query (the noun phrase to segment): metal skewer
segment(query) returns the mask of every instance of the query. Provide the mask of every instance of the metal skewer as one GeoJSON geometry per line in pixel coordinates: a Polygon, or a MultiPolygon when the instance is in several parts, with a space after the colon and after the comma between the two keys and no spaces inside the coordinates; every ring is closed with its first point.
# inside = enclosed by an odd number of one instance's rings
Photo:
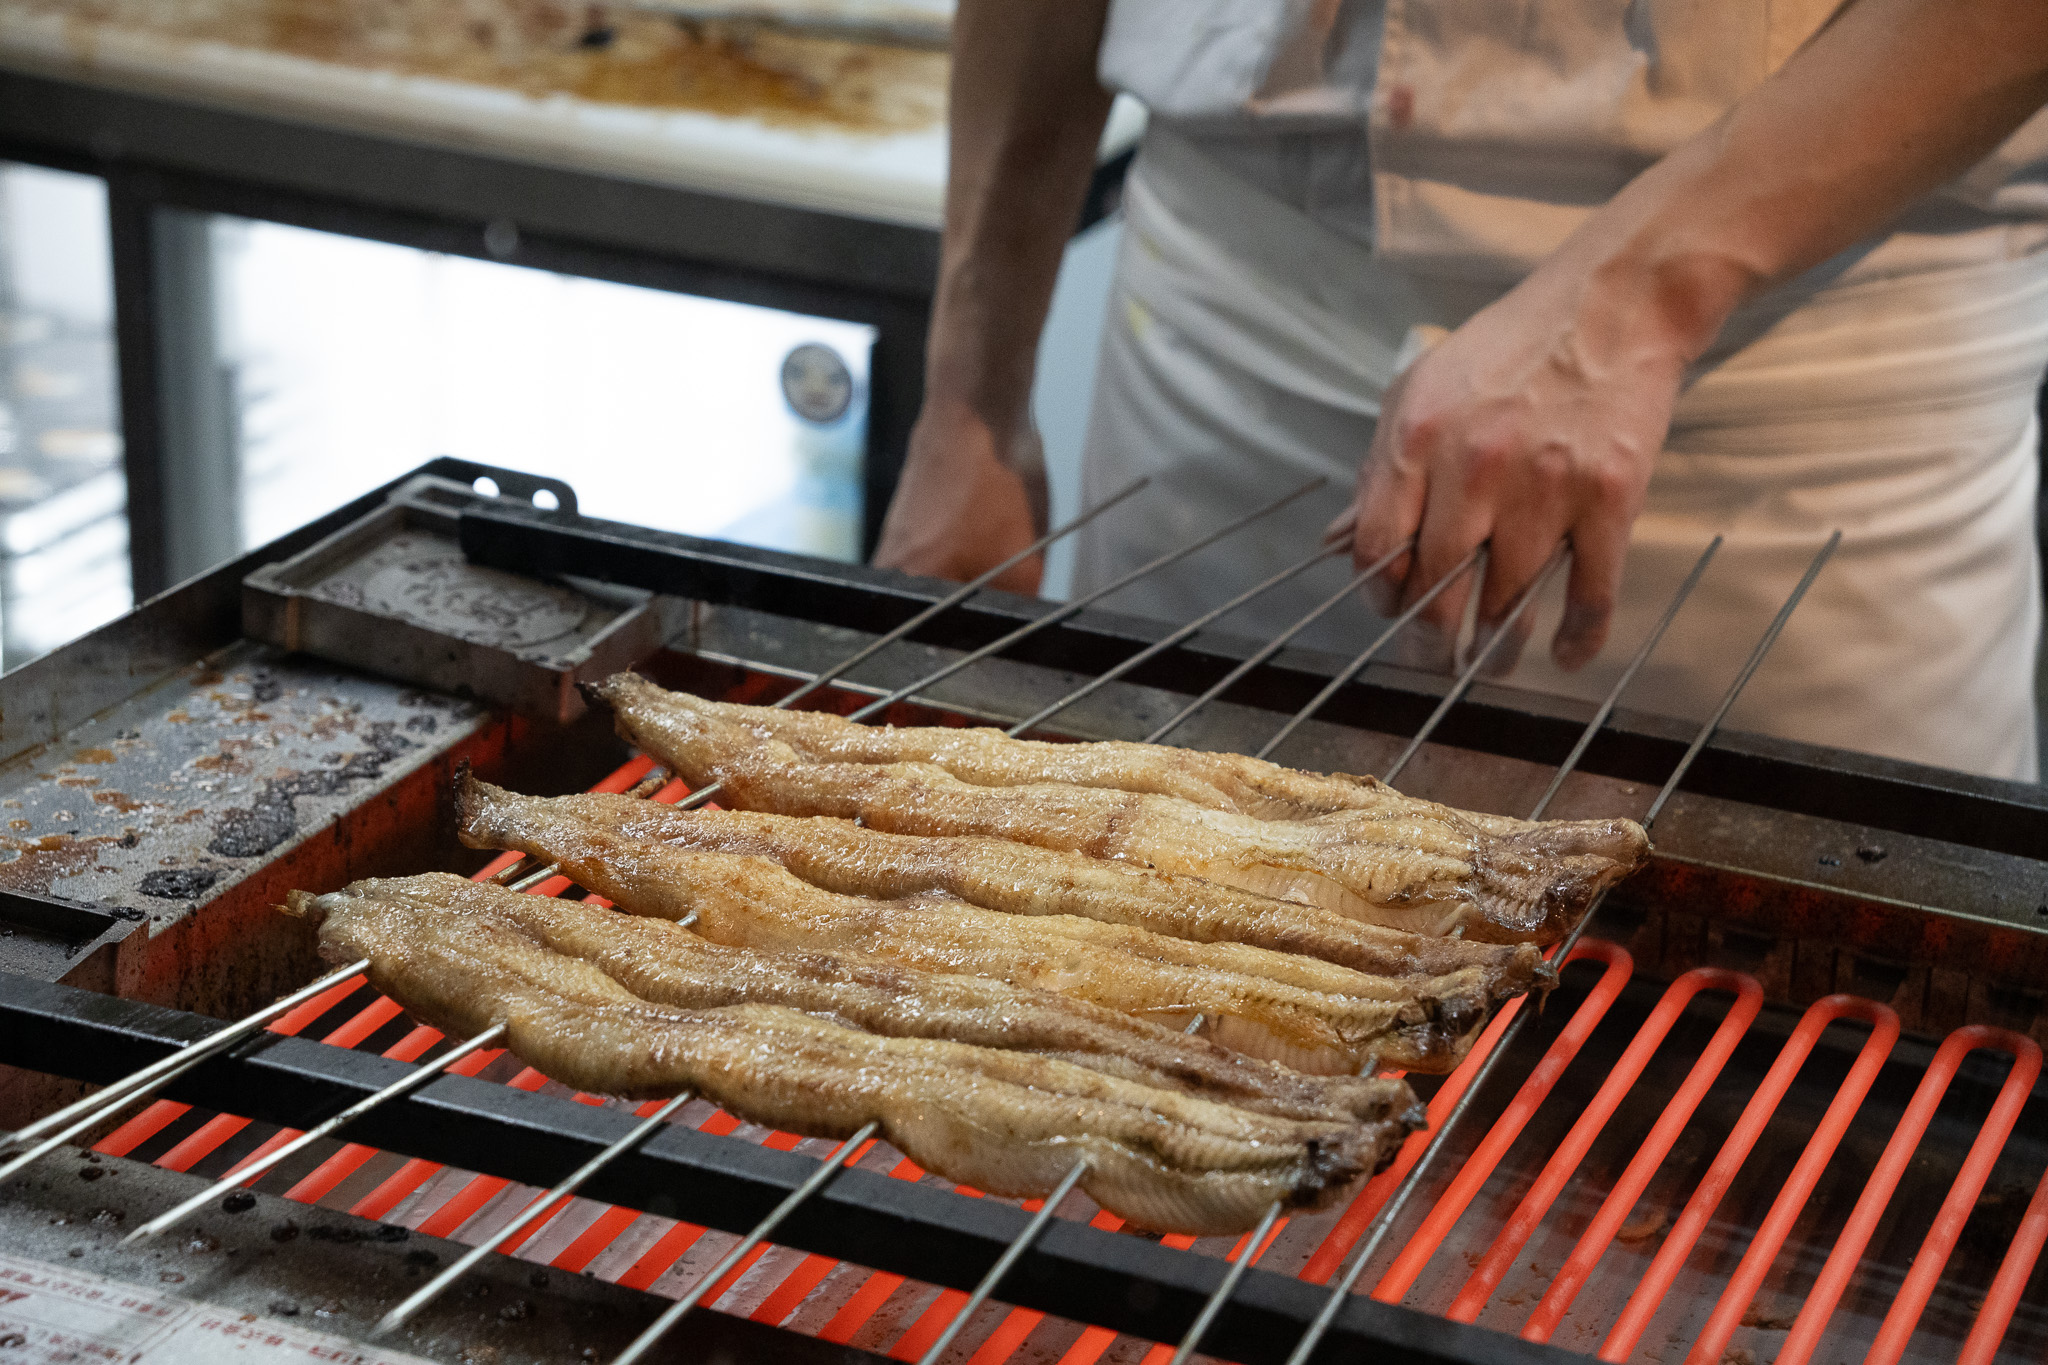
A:
{"type": "MultiPolygon", "coordinates": [[[[1480,1066],[1352,1255],[1285,1365],[1305,1365],[1394,1225],[1399,1221],[1408,1200],[1514,1039],[1527,1015],[1521,1014],[1508,1026],[1480,1066]]],[[[1652,825],[1698,755],[1712,737],[1841,540],[1838,529],[1821,548],[1752,651],[1742,670],[1724,693],[1713,715],[1702,725],[1642,821],[1645,829],[1652,825]]],[[[1604,891],[1559,946],[1553,958],[1562,967],[1605,897],[1604,891]]],[[[1594,719],[1602,724],[1632,674],[1632,668],[1610,692],[1610,701],[1594,719]]],[[[1574,747],[1572,763],[1584,752],[1584,743],[1574,747]]],[[[1697,572],[1680,591],[1686,595],[1697,578],[1697,572]]]]}
{"type": "Polygon", "coordinates": [[[1325,560],[1344,552],[1344,547],[1334,546],[1320,550],[1284,569],[1228,601],[1178,628],[1172,633],[1006,730],[1007,735],[1015,737],[1081,700],[1197,633],[1230,612],[1325,560]]]}
{"type": "Polygon", "coordinates": [[[1276,1200],[1269,1208],[1247,1241],[1243,1252],[1229,1267],[1224,1277],[1180,1342],[1168,1365],[1183,1365],[1191,1357],[1256,1256],[1280,1214],[1282,1205],[1276,1200]]]}
{"type": "MultiPolygon", "coordinates": [[[[850,714],[849,719],[858,720],[938,682],[1044,628],[1071,617],[1092,602],[1220,540],[1319,487],[1327,480],[1318,477],[1263,507],[1223,527],[1203,539],[1159,557],[1133,571],[1055,610],[899,689],[869,703],[850,714]]],[[[705,803],[723,787],[722,778],[695,790],[676,803],[677,809],[688,810],[705,803]]],[[[796,698],[791,697],[775,704],[780,709],[796,698]]],[[[843,664],[836,672],[845,672],[843,664]]]]}
{"type": "Polygon", "coordinates": [[[1699,582],[1712,559],[1724,542],[1724,537],[1717,534],[1711,540],[1651,631],[1620,675],[1527,817],[1532,821],[1540,819],[1593,740],[1609,719],[1619,700],[1659,643],[1681,608],[1699,582]]]}
{"type": "MultiPolygon", "coordinates": [[[[1381,634],[1357,655],[1302,708],[1293,715],[1253,756],[1264,759],[1299,726],[1312,716],[1339,690],[1348,683],[1407,625],[1412,621],[1457,579],[1480,563],[1487,552],[1487,544],[1476,547],[1385,628],[1381,634]]],[[[1170,725],[1178,724],[1181,717],[1176,717],[1170,725]]]]}
{"type": "Polygon", "coordinates": [[[1080,528],[1148,486],[1151,476],[1143,476],[989,570],[978,576],[892,630],[878,637],[827,672],[821,674],[775,703],[773,709],[786,709],[868,659],[889,645],[904,638],[921,625],[969,597],[1008,569],[1048,547],[1055,541],[1080,528]]]}
{"type": "MultiPolygon", "coordinates": [[[[1320,476],[1202,538],[1159,557],[911,683],[870,702],[850,714],[848,719],[859,720],[941,681],[1039,631],[1075,615],[1091,603],[1245,528],[1326,483],[1320,476]]],[[[1342,549],[1328,546],[1203,616],[1007,732],[1013,735],[1070,705],[1263,592],[1311,567],[1342,549]]],[[[1342,590],[1220,685],[1226,686],[1342,600],[1351,591],[1380,572],[1410,548],[1405,545],[1354,577],[1342,590]]],[[[781,710],[892,641],[886,636],[771,707],[781,710]]],[[[675,803],[678,810],[692,809],[708,801],[723,788],[722,778],[698,788],[675,803]]],[[[514,890],[524,890],[559,872],[559,865],[550,865],[512,884],[514,890]]],[[[928,615],[964,596],[964,592],[931,609],[928,615]]],[[[908,631],[900,626],[895,638],[908,631]]]]}
{"type": "MultiPolygon", "coordinates": [[[[1063,1201],[1089,1169],[1089,1162],[1084,1159],[1075,1164],[1046,1198],[1040,1210],[1005,1250],[940,1336],[920,1360],[919,1365],[936,1365],[945,1350],[1024,1252],[1041,1235],[1057,1205],[1063,1201]]],[[[1181,1031],[1192,1037],[1202,1029],[1206,1016],[1198,1011],[1181,1031]]]]}
{"type": "MultiPolygon", "coordinates": [[[[1381,777],[1390,785],[1420,749],[1426,738],[1463,697],[1492,656],[1513,632],[1520,619],[1534,603],[1541,589],[1569,557],[1566,547],[1561,545],[1535,579],[1526,586],[1492,637],[1482,646],[1399,756],[1381,777]]],[[[1262,754],[1271,750],[1271,744],[1262,754]]]]}
{"type": "Polygon", "coordinates": [[[1159,556],[999,638],[968,653],[940,669],[871,702],[851,713],[847,718],[856,721],[923,690],[1045,628],[1078,613],[1087,606],[1152,573],[1232,535],[1326,483],[1320,475],[1279,498],[1215,530],[1200,539],[1159,556]]]}
{"type": "Polygon", "coordinates": [[[936,1365],[954,1340],[1026,1250],[1035,1242],[1052,1220],[1056,1208],[1072,1191],[1088,1170],[1088,1164],[1084,1161],[1076,1164],[1046,1198],[1040,1209],[1018,1236],[1011,1242],[928,1350],[920,1357],[919,1365],[936,1365]]]}
{"type": "Polygon", "coordinates": [[[259,1159],[237,1169],[138,1228],[122,1240],[124,1245],[161,1233],[226,1190],[250,1183],[316,1140],[320,1139],[385,1103],[427,1084],[458,1060],[496,1041],[509,1030],[503,1023],[493,1025],[406,1076],[354,1104],[259,1159]]]}
{"type": "Polygon", "coordinates": [[[1168,720],[1145,736],[1142,742],[1155,743],[1232,686],[1243,677],[1276,653],[1296,636],[1351,596],[1358,588],[1381,572],[1412,548],[1412,540],[1357,573],[1341,587],[1267,643],[1168,720]]]}
{"type": "Polygon", "coordinates": [[[256,1011],[235,1024],[195,1042],[17,1131],[6,1140],[9,1146],[25,1142],[35,1144],[0,1167],[0,1180],[4,1180],[119,1110],[151,1096],[210,1057],[215,1056],[306,1001],[367,970],[370,959],[361,959],[330,973],[256,1011]]]}
{"type": "Polygon", "coordinates": [[[1840,544],[1843,533],[1837,528],[1811,562],[1806,571],[1750,654],[1743,667],[1724,694],[1710,719],[1701,728],[1646,814],[1643,822],[1646,829],[1653,822],[1676,791],[1683,776],[1720,726],[1778,638],[1793,612],[1840,544]]]}
{"type": "Polygon", "coordinates": [[[694,1096],[694,1091],[685,1090],[540,1197],[514,1218],[384,1315],[372,1328],[368,1338],[374,1339],[401,1327],[500,1245],[543,1217],[552,1215],[560,1204],[606,1165],[640,1145],[666,1124],[670,1117],[694,1096]]]}
{"type": "Polygon", "coordinates": [[[823,1187],[853,1154],[879,1130],[879,1123],[872,1121],[848,1138],[746,1235],[681,1298],[669,1307],[614,1359],[613,1365],[634,1365],[734,1267],[750,1250],[776,1228],[788,1215],[823,1187]]]}
{"type": "MultiPolygon", "coordinates": [[[[875,639],[772,704],[769,709],[784,710],[853,669],[889,645],[898,642],[935,617],[966,600],[1009,569],[1100,516],[1150,485],[1151,476],[1142,476],[1083,512],[1062,524],[875,639]]],[[[551,863],[534,871],[531,857],[507,867],[490,880],[522,892],[559,873],[559,865],[551,863]]],[[[679,809],[690,809],[707,802],[723,784],[715,782],[690,793],[676,803],[679,809]]],[[[651,777],[635,787],[629,795],[646,796],[666,784],[651,777]]]]}

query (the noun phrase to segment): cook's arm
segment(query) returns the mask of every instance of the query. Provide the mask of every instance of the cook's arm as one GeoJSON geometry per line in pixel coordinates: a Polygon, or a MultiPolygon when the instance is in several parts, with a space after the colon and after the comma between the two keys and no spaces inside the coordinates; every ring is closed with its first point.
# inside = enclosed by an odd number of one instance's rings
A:
{"type": "MultiPolygon", "coordinates": [[[[1496,622],[1562,539],[1573,549],[1567,611],[1552,649],[1561,664],[1576,668],[1598,652],[1618,590],[1624,554],[1686,367],[1703,353],[1737,305],[1884,228],[1905,206],[1974,165],[2048,99],[2048,5],[2039,0],[1855,0],[1781,69],[1714,124],[1644,171],[1523,282],[1416,363],[1390,393],[1359,483],[1353,549],[1365,563],[1419,530],[1417,551],[1397,569],[1408,602],[1482,540],[1493,539],[1478,619],[1496,622]]],[[[1464,612],[1463,590],[1445,593],[1430,614],[1447,628],[1464,612]]]]}
{"type": "MultiPolygon", "coordinates": [[[[1109,0],[960,0],[954,28],[949,171],[942,259],[929,337],[924,405],[913,431],[901,484],[886,517],[876,563],[956,579],[970,578],[1029,543],[1045,524],[1043,460],[1029,408],[1036,349],[1064,249],[1078,216],[1111,98],[1096,79],[1096,60],[1109,0]]],[[[1036,557],[998,579],[998,586],[1035,591],[1042,566],[1036,557]]]]}

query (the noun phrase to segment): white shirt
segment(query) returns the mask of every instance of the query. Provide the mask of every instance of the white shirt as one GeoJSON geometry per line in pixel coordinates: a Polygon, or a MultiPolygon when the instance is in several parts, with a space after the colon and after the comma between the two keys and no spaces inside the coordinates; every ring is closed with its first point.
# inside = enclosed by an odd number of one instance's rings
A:
{"type": "MultiPolygon", "coordinates": [[[[1156,118],[1252,183],[1394,264],[1433,274],[1509,281],[1519,278],[1637,173],[1707,125],[1784,63],[1839,8],[1839,0],[1284,0],[1113,0],[1099,62],[1104,83],[1140,98],[1156,118]]],[[[1938,241],[2002,222],[2048,219],[2048,113],[2044,111],[1972,171],[1907,211],[1898,231],[1922,240],[1904,263],[1882,255],[1864,268],[1880,275],[1944,265],[1938,241]]]]}

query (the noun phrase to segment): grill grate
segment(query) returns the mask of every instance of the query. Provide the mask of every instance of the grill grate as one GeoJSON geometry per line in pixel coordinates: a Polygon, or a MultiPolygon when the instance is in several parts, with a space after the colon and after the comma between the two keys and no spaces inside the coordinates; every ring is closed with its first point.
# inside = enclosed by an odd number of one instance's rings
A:
{"type": "MultiPolygon", "coordinates": [[[[1699,881],[1702,851],[1680,844],[1635,928],[1624,905],[1598,917],[1607,941],[1566,942],[1567,982],[1541,1010],[1510,1003],[1453,1077],[1418,1079],[1437,1136],[1416,1139],[1344,1209],[1280,1222],[1260,1237],[1139,1240],[1083,1199],[1026,1252],[1021,1217],[871,1144],[782,1234],[705,1288],[726,1312],[908,1360],[1156,1363],[1205,1303],[1218,1351],[1294,1365],[1372,1349],[1407,1358],[1555,1359],[1538,1341],[1651,1365],[1757,1359],[2037,1359],[2048,1347],[2048,1315],[2027,1290],[2048,1231],[2048,1126],[2029,1110],[2040,1058],[2027,1039],[1979,1028],[1935,1038],[1904,967],[1836,970],[1837,955],[1892,957],[1893,932],[1954,937],[1904,954],[1987,976],[1939,1024],[2025,1020],[2038,947],[2025,933],[1986,934],[2008,882],[1970,890],[1946,917],[1915,916],[1946,890],[1913,877],[1871,884],[1917,898],[1890,904],[1781,900],[1760,916],[1746,898],[1796,884],[1798,867],[1699,881]],[[960,1327],[965,1287],[1000,1253],[1018,1268],[960,1327]],[[1718,896],[1749,938],[1707,931],[1718,896]],[[1823,943],[1818,984],[1800,952],[1810,930],[1823,943]],[[1233,1292],[1223,1262],[1259,1265],[1233,1292]],[[1858,992],[1797,1011],[1823,989],[1858,992]]],[[[583,1189],[615,1205],[510,1181],[548,1181],[628,1133],[627,1107],[566,1091],[499,1053],[460,1053],[355,980],[347,967],[273,1007],[327,992],[270,1027],[300,1038],[238,1056],[223,1044],[174,1085],[160,1073],[202,1022],[3,977],[7,1061],[73,1057],[79,1080],[132,1079],[135,1104],[161,1090],[203,1107],[155,1104],[100,1147],[230,1183],[294,1137],[275,1128],[377,1093],[416,1062],[462,1059],[452,1070],[496,1084],[438,1083],[352,1128],[373,1143],[297,1148],[264,1182],[295,1199],[510,1251],[527,1261],[681,1299],[730,1254],[737,1230],[796,1187],[832,1146],[748,1126],[700,1101],[672,1113],[684,1128],[616,1160],[583,1189]]],[[[462,515],[462,540],[476,558],[529,573],[547,565],[701,599],[691,627],[701,693],[789,704],[897,638],[916,641],[882,693],[928,648],[1049,665],[1093,679],[1010,730],[1026,730],[1117,677],[1184,696],[1219,679],[1252,711],[1372,725],[1368,772],[1437,740],[1427,785],[1448,799],[1493,809],[1500,760],[1547,767],[1578,736],[1543,801],[1588,754],[1608,781],[1664,782],[1653,812],[1680,786],[1791,815],[1761,843],[1798,854],[1799,820],[1845,822],[2032,859],[2041,846],[2037,805],[1786,745],[1705,744],[1715,730],[1610,720],[1619,685],[1589,725],[1452,691],[1362,682],[1193,643],[1202,619],[1166,636],[956,589],[938,598],[883,576],[813,566],[597,523],[485,506],[462,515]],[[881,633],[851,659],[817,668],[837,636],[783,638],[782,619],[881,633]],[[1489,759],[1468,773],[1441,760],[1460,747],[1489,759]],[[778,669],[813,680],[792,694],[778,669]]],[[[1205,733],[1202,744],[1251,752],[1265,728],[1243,718],[1205,733]]],[[[664,778],[641,760],[599,786],[648,796],[664,778]]],[[[568,895],[565,879],[497,860],[516,888],[568,895]]],[[[994,687],[955,694],[984,716],[1024,710],[994,687]]],[[[1745,667],[1745,678],[1836,542],[1829,541],[1745,667]]],[[[1738,823],[1703,846],[1725,852],[1757,834],[1738,823]]],[[[1035,706],[1048,680],[1012,676],[1035,706]]],[[[1975,878],[1997,869],[1933,859],[1975,878]]]]}
{"type": "MultiPolygon", "coordinates": [[[[1662,1359],[1641,1344],[1675,1291],[1696,1296],[1703,1273],[1716,1284],[1712,1311],[1691,1341],[1685,1365],[1717,1365],[1736,1337],[1802,1219],[1846,1178],[1835,1158],[1901,1039],[1898,1017],[1885,1005],[1841,994],[1814,1003],[1793,1026],[1650,1256],[1608,1256],[1638,1238],[1627,1220],[1696,1127],[1703,1099],[1744,1082],[1727,1069],[1738,1047],[1768,1047],[1771,1017],[1755,977],[1721,968],[1699,968],[1658,989],[1639,980],[1626,947],[1588,938],[1570,951],[1575,983],[1551,1002],[1558,1021],[1547,1042],[1531,1033],[1502,1060],[1524,1078],[1409,1228],[1402,1225],[1369,1272],[1372,1297],[1551,1341],[1568,1325],[1605,1360],[1662,1359]],[[1732,1270],[1719,1275],[1698,1265],[1705,1235],[1774,1121],[1831,1029],[1867,1029],[1837,1087],[1732,1270]],[[1617,1173],[1601,1169],[1600,1155],[1615,1144],[1617,1115],[1641,1115],[1644,1078],[1682,1074],[1617,1173]],[[1535,1303],[1519,1264],[1535,1237],[1548,1246],[1577,1234],[1535,1303]],[[1466,1272],[1445,1302],[1446,1266],[1463,1253],[1466,1272]],[[1623,1003],[1655,996],[1640,1019],[1623,1003]],[[1549,1155],[1530,1172],[1531,1148],[1549,1155]]],[[[1774,1358],[1785,1365],[1805,1365],[1858,1280],[1861,1259],[1892,1205],[1902,1180],[1971,1053],[2001,1053],[2012,1060],[1864,1358],[1881,1365],[1913,1356],[1914,1335],[2040,1074],[2041,1051],[2028,1037],[1974,1025],[1954,1032],[1935,1049],[1866,1181],[1854,1170],[1855,1205],[1774,1358]]],[[[968,1296],[821,1256],[764,1243],[712,1287],[704,1302],[826,1340],[916,1361],[945,1329],[968,1296]]],[[[519,1214],[543,1191],[344,1143],[291,1180],[284,1197],[474,1242],[519,1214]]],[[[538,1264],[680,1298],[736,1242],[734,1235],[573,1196],[501,1248],[538,1264]]],[[[1164,1236],[1161,1245],[1292,1272],[1310,1283],[1327,1283],[1415,1166],[1429,1136],[1414,1134],[1391,1165],[1340,1211],[1281,1220],[1263,1240],[1164,1236]]],[[[96,1144],[95,1150],[211,1177],[229,1175],[297,1135],[159,1100],[96,1144]]],[[[1030,1358],[1070,1365],[1162,1365],[1172,1350],[1032,1310],[987,1303],[959,1336],[947,1359],[977,1365],[1030,1358]]],[[[270,1024],[270,1030],[413,1062],[438,1056],[449,1044],[357,979],[341,983],[270,1024]]],[[[1996,1358],[2048,1234],[2048,1181],[2039,1183],[1968,1331],[1962,1359],[1980,1365],[1996,1358]]],[[[1443,1122],[1524,1003],[1515,1000],[1489,1023],[1462,1067],[1438,1084],[1428,1104],[1431,1132],[1443,1122]]],[[[834,1144],[756,1128],[699,1100],[676,1120],[710,1133],[823,1156],[834,1144]]],[[[482,1051],[452,1068],[530,1091],[553,1085],[499,1051],[482,1051]]],[[[883,1144],[870,1142],[853,1159],[900,1180],[936,1180],[883,1144]]],[[[593,790],[629,791],[655,766],[642,756],[619,768],[593,790]]],[[[476,875],[486,879],[517,861],[504,853],[476,875]]],[[[532,894],[560,895],[571,883],[554,876],[532,894]]],[[[1094,1209],[1092,1226],[1115,1232],[1121,1220],[1094,1209]]],[[[652,799],[675,802],[687,789],[671,781],[652,799]]],[[[2044,1333],[2035,1313],[2025,1334],[2035,1346],[2044,1333]]]]}

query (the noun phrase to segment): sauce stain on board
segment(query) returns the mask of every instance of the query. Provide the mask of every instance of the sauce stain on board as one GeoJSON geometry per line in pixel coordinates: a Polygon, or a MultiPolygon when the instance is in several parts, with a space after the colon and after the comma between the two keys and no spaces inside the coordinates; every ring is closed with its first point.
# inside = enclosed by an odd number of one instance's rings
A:
{"type": "Polygon", "coordinates": [[[946,54],[802,35],[755,23],[696,21],[603,5],[565,5],[549,0],[498,0],[492,4],[337,4],[330,0],[171,0],[42,0],[28,8],[61,11],[78,37],[89,42],[89,25],[147,30],[175,38],[263,49],[329,64],[508,88],[536,99],[565,95],[595,103],[751,118],[781,126],[825,126],[855,132],[892,133],[929,127],[944,119],[949,60],[946,54]]]}

